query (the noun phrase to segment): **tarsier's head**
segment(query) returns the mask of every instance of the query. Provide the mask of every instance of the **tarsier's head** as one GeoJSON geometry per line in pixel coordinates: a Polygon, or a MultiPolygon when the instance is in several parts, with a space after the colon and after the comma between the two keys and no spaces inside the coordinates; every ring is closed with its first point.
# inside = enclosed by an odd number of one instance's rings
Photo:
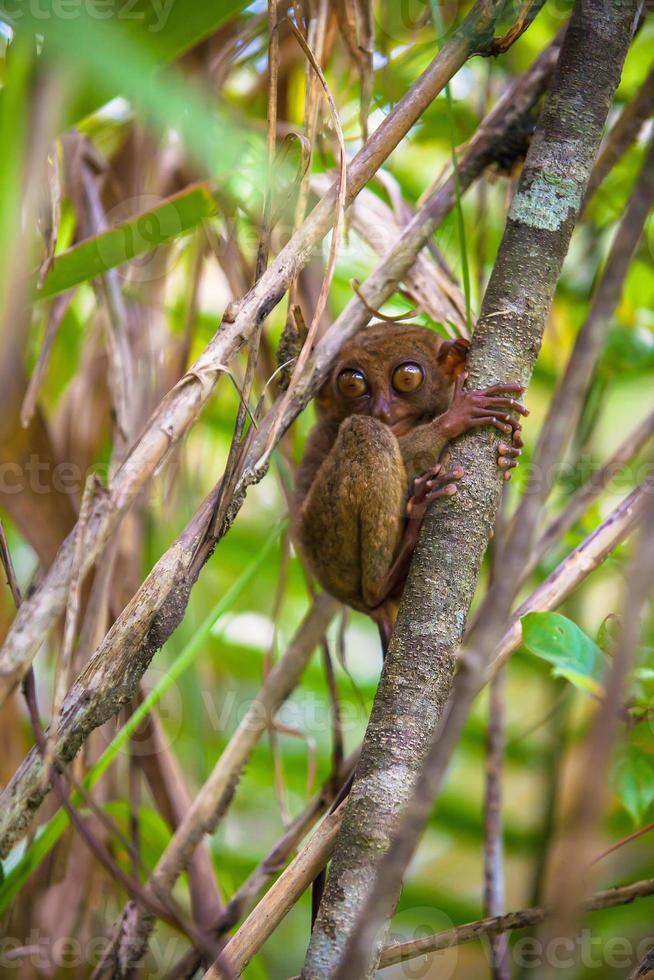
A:
{"type": "Polygon", "coordinates": [[[320,412],[340,420],[354,414],[369,415],[385,422],[398,436],[412,428],[419,419],[440,414],[449,407],[454,379],[464,368],[468,342],[464,340],[448,341],[426,327],[396,323],[383,323],[366,329],[344,345],[317,399],[320,412]]]}

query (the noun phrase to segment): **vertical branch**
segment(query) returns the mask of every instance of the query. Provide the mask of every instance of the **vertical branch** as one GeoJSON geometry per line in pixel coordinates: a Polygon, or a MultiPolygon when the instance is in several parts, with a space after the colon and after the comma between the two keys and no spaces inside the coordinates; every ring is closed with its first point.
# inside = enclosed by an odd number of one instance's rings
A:
{"type": "Polygon", "coordinates": [[[64,698],[69,685],[80,610],[82,579],[81,572],[82,556],[90,508],[96,483],[95,476],[90,475],[87,479],[84,491],[78,520],[75,530],[75,539],[72,574],[64,626],[63,642],[56,666],[54,692],[51,722],[44,759],[43,780],[50,779],[50,770],[54,755],[54,747],[64,698]]]}
{"type": "MultiPolygon", "coordinates": [[[[267,137],[267,163],[262,226],[258,245],[254,279],[255,285],[266,270],[269,259],[272,217],[273,179],[274,163],[277,139],[277,118],[279,55],[279,36],[276,0],[268,0],[268,27],[269,31],[268,60],[267,137]]],[[[209,532],[213,538],[217,537],[224,523],[240,472],[240,464],[243,448],[243,435],[249,403],[256,372],[265,317],[260,317],[249,340],[247,364],[232,438],[213,520],[209,532]]]]}
{"type": "MultiPolygon", "coordinates": [[[[620,300],[626,275],[641,238],[645,224],[654,200],[654,135],[652,135],[639,178],[613,242],[588,315],[578,335],[563,377],[554,395],[534,452],[534,462],[527,487],[505,542],[505,572],[508,578],[521,579],[523,560],[527,556],[540,514],[554,482],[557,464],[564,454],[570,435],[575,429],[582,410],[584,396],[614,312],[620,300]]],[[[487,608],[495,601],[488,595],[487,608]]]]}
{"type": "MultiPolygon", "coordinates": [[[[499,671],[491,681],[490,690],[486,772],[484,837],[485,841],[484,866],[484,913],[488,916],[500,916],[504,911],[503,845],[502,840],[502,780],[505,734],[505,705],[504,701],[505,671],[499,671]]],[[[489,937],[492,980],[511,980],[508,958],[508,942],[506,934],[489,937]]]]}
{"type": "MultiPolygon", "coordinates": [[[[418,541],[331,868],[331,873],[304,967],[303,980],[334,977],[362,980],[374,974],[385,926],[395,908],[407,864],[413,854],[451,752],[461,730],[462,718],[456,718],[444,742],[431,746],[450,691],[457,654],[499,501],[502,482],[496,464],[497,434],[482,429],[464,435],[451,446],[451,462],[464,470],[457,494],[442,505],[439,500],[428,511],[418,541]]],[[[468,384],[475,388],[502,381],[528,381],[535,361],[561,269],[634,28],[637,2],[607,5],[600,0],[578,1],[564,40],[555,76],[519,181],[471,347],[468,384]]],[[[513,584],[502,567],[498,581],[505,590],[497,610],[499,621],[483,640],[490,657],[495,634],[513,597],[513,584]]],[[[478,688],[476,682],[460,695],[469,705],[478,688]]],[[[477,665],[476,679],[483,675],[483,662],[477,665]]]]}
{"type": "MultiPolygon", "coordinates": [[[[505,741],[505,703],[506,667],[496,673],[490,681],[486,747],[486,761],[484,807],[484,908],[486,916],[501,916],[505,910],[502,796],[505,741]]],[[[510,980],[510,969],[508,957],[508,941],[505,935],[489,936],[491,980],[510,980]]],[[[494,582],[501,571],[500,562],[500,544],[504,538],[506,525],[506,488],[500,500],[496,518],[495,533],[490,552],[491,575],[490,584],[494,582]]]]}
{"type": "Polygon", "coordinates": [[[14,603],[18,610],[22,602],[22,597],[20,588],[17,579],[7,540],[4,525],[0,519],[0,561],[5,572],[8,586],[11,592],[14,603]]]}

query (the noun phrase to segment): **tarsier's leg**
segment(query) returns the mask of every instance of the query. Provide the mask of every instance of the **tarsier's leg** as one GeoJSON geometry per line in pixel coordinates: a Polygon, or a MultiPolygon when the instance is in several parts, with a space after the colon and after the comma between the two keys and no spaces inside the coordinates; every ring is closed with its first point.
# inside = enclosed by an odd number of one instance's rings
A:
{"type": "Polygon", "coordinates": [[[402,538],[394,560],[385,577],[378,584],[376,594],[379,602],[396,593],[404,585],[424,515],[429,504],[438,498],[451,496],[457,492],[455,481],[463,477],[463,468],[457,467],[448,471],[438,462],[421,476],[414,480],[412,492],[408,499],[405,510],[406,519],[402,538]]]}
{"type": "Polygon", "coordinates": [[[298,536],[303,550],[317,578],[327,591],[357,608],[368,609],[378,605],[377,585],[387,576],[402,535],[407,480],[397,441],[388,427],[371,417],[352,416],[343,422],[331,451],[322,464],[303,503],[297,524],[298,536]]]}
{"type": "Polygon", "coordinates": [[[372,614],[378,624],[384,660],[388,651],[397,609],[397,602],[393,602],[392,596],[399,596],[406,580],[421,524],[428,505],[433,501],[441,497],[450,497],[458,491],[454,482],[463,476],[463,470],[460,466],[448,471],[438,462],[422,475],[413,481],[413,487],[405,508],[405,518],[403,535],[393,563],[384,579],[378,585],[377,594],[380,604],[372,614]]]}

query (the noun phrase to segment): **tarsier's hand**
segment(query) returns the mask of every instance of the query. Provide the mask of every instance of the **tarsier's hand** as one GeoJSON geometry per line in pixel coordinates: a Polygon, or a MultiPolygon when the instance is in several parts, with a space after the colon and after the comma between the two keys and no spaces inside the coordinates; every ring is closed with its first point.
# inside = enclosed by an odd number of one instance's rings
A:
{"type": "Polygon", "coordinates": [[[421,520],[429,504],[435,499],[445,496],[451,496],[457,492],[456,484],[452,481],[459,480],[463,475],[463,468],[458,466],[450,471],[443,473],[443,467],[442,463],[437,463],[414,481],[413,491],[407,502],[406,509],[407,516],[412,520],[421,520]]]}
{"type": "Polygon", "coordinates": [[[482,389],[466,392],[463,387],[468,375],[464,372],[457,377],[452,402],[443,419],[446,434],[451,439],[473,428],[486,425],[492,425],[501,432],[511,436],[510,444],[500,443],[498,447],[498,466],[503,470],[505,481],[511,478],[511,470],[517,465],[523,443],[520,433],[522,426],[512,413],[516,413],[520,416],[527,416],[530,412],[520,401],[509,395],[513,393],[521,396],[526,389],[520,383],[498,384],[482,389]]]}

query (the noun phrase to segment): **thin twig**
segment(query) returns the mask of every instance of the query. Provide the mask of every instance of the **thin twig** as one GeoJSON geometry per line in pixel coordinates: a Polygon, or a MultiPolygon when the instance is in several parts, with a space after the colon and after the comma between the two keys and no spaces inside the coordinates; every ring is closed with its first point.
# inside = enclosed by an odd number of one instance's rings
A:
{"type": "Polygon", "coordinates": [[[30,424],[36,410],[37,400],[46,372],[50,355],[64,317],[75,294],[74,289],[53,298],[48,311],[45,333],[37,361],[29,381],[21,409],[20,417],[21,425],[26,429],[30,424]]]}
{"type": "Polygon", "coordinates": [[[597,498],[624,466],[638,454],[654,434],[654,412],[652,412],[633,430],[597,473],[593,474],[589,480],[577,490],[563,510],[549,524],[535,543],[529,558],[525,572],[525,577],[531,572],[546,553],[556,544],[597,498]]]}
{"type": "MultiPolygon", "coordinates": [[[[326,812],[333,812],[334,804],[343,800],[345,788],[349,785],[360,751],[360,747],[345,760],[339,773],[332,773],[314,798],[296,818],[234,894],[222,913],[212,925],[212,934],[217,938],[224,936],[241,918],[255,907],[257,898],[271,879],[283,869],[284,865],[306,835],[326,812]]],[[[166,980],[190,980],[200,964],[200,958],[195,950],[191,950],[170,973],[166,980]]]]}
{"type": "Polygon", "coordinates": [[[654,828],[654,822],[651,822],[617,841],[605,849],[593,859],[592,864],[594,865],[612,853],[635,840],[651,832],[654,828]]]}
{"type": "MultiPolygon", "coordinates": [[[[335,812],[326,816],[320,826],[294,860],[285,870],[227,945],[223,952],[236,976],[240,976],[246,965],[326,864],[341,825],[345,805],[343,802],[335,812]]],[[[219,980],[220,974],[214,965],[204,974],[204,980],[219,980]]]]}
{"type": "Polygon", "coordinates": [[[624,155],[629,148],[636,140],[644,124],[654,114],[654,68],[652,68],[633,99],[624,109],[609,133],[594,166],[585,197],[584,206],[588,203],[608,174],[624,155]]]}
{"type": "MultiPolygon", "coordinates": [[[[263,211],[263,218],[256,259],[254,282],[258,282],[267,267],[269,257],[272,222],[273,175],[276,150],[279,58],[279,26],[277,22],[277,0],[268,0],[268,24],[269,34],[268,59],[267,142],[267,164],[263,211]]],[[[243,456],[243,433],[256,372],[265,317],[261,318],[251,336],[248,348],[248,355],[240,402],[214,517],[209,533],[214,538],[218,537],[233,496],[243,456]]]]}
{"type": "MultiPolygon", "coordinates": [[[[403,943],[398,943],[385,947],[381,957],[380,966],[385,967],[430,953],[460,945],[487,936],[497,935],[540,924],[551,914],[546,908],[535,907],[475,921],[430,936],[403,943]]],[[[648,897],[654,894],[654,878],[598,892],[584,903],[584,911],[593,912],[628,904],[638,899],[648,897]]]]}
{"type": "Polygon", "coordinates": [[[22,597],[21,592],[15,572],[7,540],[4,525],[0,519],[0,560],[6,575],[7,583],[12,595],[16,609],[20,608],[22,601],[22,597]]]}
{"type": "MultiPolygon", "coordinates": [[[[339,168],[337,197],[327,267],[312,319],[301,351],[295,364],[287,390],[283,397],[283,407],[290,403],[303,371],[311,354],[323,313],[325,309],[335,270],[341,232],[344,220],[348,189],[348,171],[345,141],[336,105],[319,63],[305,39],[293,21],[289,17],[288,22],[294,35],[318,78],[327,99],[339,146],[339,168]]],[[[266,460],[278,439],[281,425],[280,421],[273,424],[262,463],[266,460]]]]}
{"type": "Polygon", "coordinates": [[[56,665],[54,691],[51,720],[44,753],[44,764],[43,779],[49,779],[54,756],[54,748],[61,715],[61,710],[65,695],[69,686],[75,639],[78,625],[81,597],[82,578],[81,573],[82,559],[87,529],[89,513],[96,488],[96,475],[89,475],[86,481],[78,519],[75,530],[75,540],[70,588],[66,611],[63,640],[59,657],[56,665]]]}
{"type": "MultiPolygon", "coordinates": [[[[489,716],[488,726],[484,817],[484,911],[490,916],[500,916],[504,909],[504,880],[502,826],[502,785],[505,733],[505,706],[504,702],[505,672],[498,672],[490,683],[489,716]]],[[[502,936],[490,937],[491,973],[493,980],[510,980],[507,939],[502,936]]]]}
{"type": "MultiPolygon", "coordinates": [[[[280,706],[297,684],[315,647],[320,641],[338,606],[335,600],[322,593],[315,600],[283,657],[275,666],[220,757],[209,778],[196,796],[164,852],[145,887],[147,891],[157,895],[168,892],[187,865],[198,843],[209,829],[213,829],[231,801],[235,784],[248,758],[280,706]]],[[[154,924],[152,917],[144,916],[140,906],[128,906],[124,912],[114,939],[98,970],[98,976],[103,976],[117,956],[126,971],[136,967],[143,955],[154,924]]]]}

